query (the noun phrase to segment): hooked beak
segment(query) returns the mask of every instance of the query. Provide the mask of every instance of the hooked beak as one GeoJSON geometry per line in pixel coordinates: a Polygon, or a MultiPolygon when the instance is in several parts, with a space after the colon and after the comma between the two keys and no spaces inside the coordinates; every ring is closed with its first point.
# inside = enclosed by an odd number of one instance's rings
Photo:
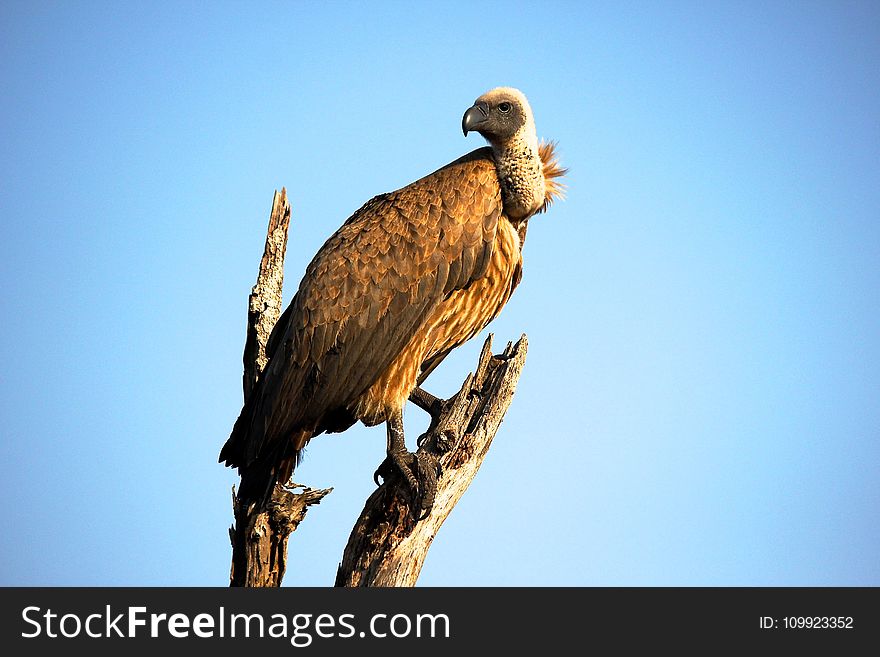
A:
{"type": "Polygon", "coordinates": [[[468,132],[474,130],[479,130],[479,126],[488,121],[489,110],[488,103],[482,102],[478,102],[466,111],[462,120],[462,128],[464,136],[467,136],[468,132]]]}

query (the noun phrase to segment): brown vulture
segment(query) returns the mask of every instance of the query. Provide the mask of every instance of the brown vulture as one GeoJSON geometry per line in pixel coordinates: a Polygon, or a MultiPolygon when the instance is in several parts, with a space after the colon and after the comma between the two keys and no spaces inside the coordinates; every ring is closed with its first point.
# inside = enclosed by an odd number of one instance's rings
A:
{"type": "Polygon", "coordinates": [[[408,398],[435,416],[440,402],[418,386],[446,355],[481,331],[500,311],[521,279],[522,249],[529,218],[545,210],[562,191],[558,178],[566,172],[556,162],[553,143],[538,143],[532,111],[525,96],[514,88],[496,88],[479,97],[462,118],[462,132],[478,131],[489,143],[397,191],[376,196],[359,209],[327,240],[310,263],[293,300],[276,325],[267,345],[268,363],[221,452],[220,459],[241,473],[240,499],[265,502],[276,482],[287,483],[303,448],[314,435],[345,430],[359,420],[368,426],[387,423],[387,460],[377,472],[385,476],[396,467],[428,510],[434,491],[418,489],[425,480],[418,461],[405,448],[402,411],[408,398]]]}

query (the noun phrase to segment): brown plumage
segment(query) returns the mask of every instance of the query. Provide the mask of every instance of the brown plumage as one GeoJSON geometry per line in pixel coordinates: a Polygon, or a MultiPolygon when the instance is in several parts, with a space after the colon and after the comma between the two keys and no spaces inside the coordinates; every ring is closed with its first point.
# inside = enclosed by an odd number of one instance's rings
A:
{"type": "Polygon", "coordinates": [[[528,103],[519,91],[499,88],[483,96],[470,110],[500,107],[509,117],[512,103],[521,113],[521,125],[495,126],[480,113],[473,128],[466,113],[462,129],[480,131],[492,145],[474,151],[406,187],[371,199],[327,240],[307,268],[297,294],[277,324],[268,345],[269,362],[219,457],[242,473],[241,496],[266,496],[276,481],[286,482],[302,449],[312,437],[326,431],[342,431],[358,420],[369,426],[389,422],[389,459],[402,443],[402,409],[413,390],[450,351],[475,335],[498,314],[521,278],[521,249],[529,216],[546,209],[563,191],[557,179],[566,172],[556,162],[553,144],[537,144],[528,103]],[[498,147],[515,143],[525,133],[527,157],[516,149],[498,147]],[[518,158],[504,170],[505,152],[518,158]],[[536,166],[540,179],[528,173],[536,166]]]}

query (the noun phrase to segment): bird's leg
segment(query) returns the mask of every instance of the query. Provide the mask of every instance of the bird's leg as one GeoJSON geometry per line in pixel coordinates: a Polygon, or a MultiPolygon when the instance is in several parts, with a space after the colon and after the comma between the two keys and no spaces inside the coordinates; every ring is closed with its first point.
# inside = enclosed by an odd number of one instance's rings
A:
{"type": "Polygon", "coordinates": [[[418,480],[413,469],[414,455],[407,451],[405,443],[402,411],[398,411],[387,419],[387,456],[406,479],[414,494],[418,492],[418,480]]]}
{"type": "Polygon", "coordinates": [[[455,399],[455,397],[445,400],[439,398],[417,386],[411,393],[409,399],[420,408],[428,413],[431,417],[431,422],[428,429],[418,440],[417,444],[420,448],[424,440],[437,426],[443,413],[448,409],[455,399]]]}
{"type": "Polygon", "coordinates": [[[432,420],[436,422],[443,409],[444,401],[421,388],[417,386],[410,394],[409,399],[423,410],[431,414],[432,420]]]}
{"type": "Polygon", "coordinates": [[[437,464],[435,459],[426,457],[424,462],[415,454],[407,451],[404,438],[403,418],[401,409],[386,418],[387,432],[387,457],[373,475],[377,483],[380,476],[386,481],[395,469],[400,472],[406,480],[410,490],[413,503],[411,507],[416,518],[420,520],[427,516],[432,506],[436,494],[437,464]]]}
{"type": "Polygon", "coordinates": [[[395,470],[403,475],[410,487],[414,493],[418,490],[418,482],[411,464],[415,461],[415,455],[407,451],[405,444],[403,427],[402,410],[386,417],[387,441],[386,457],[374,474],[374,481],[378,486],[380,477],[386,481],[394,474],[395,470]]]}

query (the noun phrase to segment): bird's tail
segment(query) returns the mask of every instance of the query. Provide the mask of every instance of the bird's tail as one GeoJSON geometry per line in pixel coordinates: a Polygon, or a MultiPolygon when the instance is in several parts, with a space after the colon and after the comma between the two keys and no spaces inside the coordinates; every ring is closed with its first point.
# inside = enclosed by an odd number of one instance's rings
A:
{"type": "Polygon", "coordinates": [[[244,407],[219,455],[219,461],[238,469],[241,479],[237,494],[238,500],[247,504],[258,503],[262,509],[269,500],[276,484],[287,484],[300,458],[303,447],[313,435],[313,431],[302,428],[284,432],[266,432],[265,411],[260,407],[260,391],[252,395],[244,407]]]}
{"type": "Polygon", "coordinates": [[[295,468],[300,460],[303,447],[311,436],[310,431],[296,431],[288,440],[281,440],[247,464],[238,466],[241,479],[237,492],[238,503],[248,505],[256,503],[260,508],[264,508],[268,503],[277,484],[288,484],[295,468]]]}

